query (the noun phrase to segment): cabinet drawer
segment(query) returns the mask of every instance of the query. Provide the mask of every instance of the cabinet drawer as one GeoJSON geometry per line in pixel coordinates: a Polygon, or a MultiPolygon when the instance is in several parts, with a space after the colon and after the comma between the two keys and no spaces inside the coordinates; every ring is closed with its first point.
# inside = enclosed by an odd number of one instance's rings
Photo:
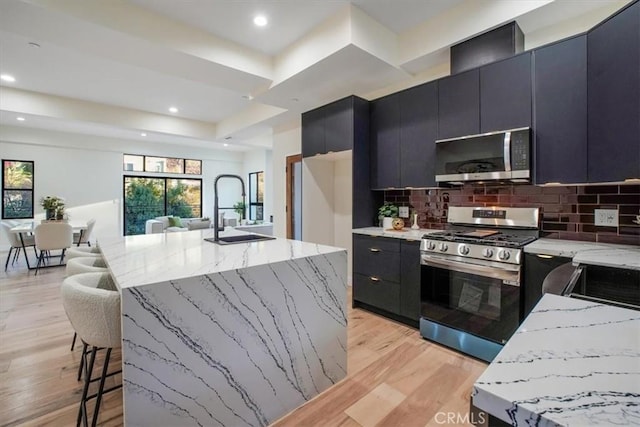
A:
{"type": "Polygon", "coordinates": [[[354,274],[353,291],[353,296],[354,300],[382,309],[395,314],[399,314],[400,300],[399,284],[381,279],[376,280],[361,274],[354,274]]]}
{"type": "Polygon", "coordinates": [[[394,252],[399,253],[401,240],[399,239],[380,237],[375,237],[360,235],[353,235],[354,245],[354,251],[373,252],[378,251],[381,252],[394,252]],[[374,248],[374,251],[370,250],[374,248]]]}
{"type": "Polygon", "coordinates": [[[368,250],[354,250],[353,271],[367,276],[372,276],[389,281],[400,282],[400,253],[382,251],[378,252],[372,252],[368,250]]]}

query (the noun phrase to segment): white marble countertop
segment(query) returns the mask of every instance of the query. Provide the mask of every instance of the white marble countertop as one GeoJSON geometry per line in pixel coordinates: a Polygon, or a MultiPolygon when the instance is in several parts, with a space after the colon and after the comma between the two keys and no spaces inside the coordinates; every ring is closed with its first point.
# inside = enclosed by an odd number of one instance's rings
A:
{"type": "MultiPolygon", "coordinates": [[[[240,269],[340,251],[344,249],[280,238],[270,240],[228,245],[220,245],[202,240],[214,236],[214,229],[206,229],[175,233],[164,233],[108,238],[100,238],[99,245],[116,283],[121,289],[178,279],[240,269]]],[[[227,228],[220,236],[240,235],[248,233],[227,228]]]]}
{"type": "Polygon", "coordinates": [[[429,229],[420,229],[416,230],[409,228],[405,228],[400,231],[384,229],[380,227],[367,227],[363,228],[352,229],[353,234],[359,234],[372,236],[396,238],[407,240],[420,240],[424,234],[434,233],[443,230],[429,229]]]}
{"type": "Polygon", "coordinates": [[[472,399],[475,406],[513,425],[526,425],[547,426],[640,425],[640,312],[549,294],[545,295],[490,365],[474,384],[472,399]]]}
{"type": "Polygon", "coordinates": [[[565,257],[572,258],[573,264],[596,265],[618,268],[640,269],[640,246],[576,241],[541,238],[524,247],[524,252],[529,253],[565,257]]]}

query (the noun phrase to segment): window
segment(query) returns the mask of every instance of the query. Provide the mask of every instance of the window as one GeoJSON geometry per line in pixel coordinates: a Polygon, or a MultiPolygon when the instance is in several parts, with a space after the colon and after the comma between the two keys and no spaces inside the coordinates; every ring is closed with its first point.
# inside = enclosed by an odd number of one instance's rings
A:
{"type": "Polygon", "coordinates": [[[34,161],[2,160],[2,193],[3,197],[2,216],[3,219],[17,219],[32,218],[34,213],[34,161]]]}
{"type": "Polygon", "coordinates": [[[249,173],[249,220],[264,220],[264,172],[262,171],[249,173]]]}
{"type": "Polygon", "coordinates": [[[180,174],[201,175],[202,171],[202,161],[198,160],[177,158],[161,157],[125,154],[123,157],[123,170],[127,172],[144,172],[167,173],[180,174]]]}
{"type": "Polygon", "coordinates": [[[124,176],[124,235],[144,234],[146,220],[160,216],[171,215],[185,218],[200,217],[202,213],[202,179],[155,178],[132,176],[124,176]]]}

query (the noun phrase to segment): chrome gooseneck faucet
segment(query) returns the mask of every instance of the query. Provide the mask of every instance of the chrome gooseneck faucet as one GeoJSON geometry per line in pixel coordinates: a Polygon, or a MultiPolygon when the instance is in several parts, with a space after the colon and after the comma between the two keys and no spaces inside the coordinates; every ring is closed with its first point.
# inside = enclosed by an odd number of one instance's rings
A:
{"type": "Polygon", "coordinates": [[[244,206],[246,197],[244,181],[240,176],[232,174],[221,174],[216,177],[214,183],[214,241],[217,242],[219,241],[219,211],[218,188],[218,181],[222,178],[233,178],[237,179],[241,182],[242,190],[242,201],[244,206]]]}

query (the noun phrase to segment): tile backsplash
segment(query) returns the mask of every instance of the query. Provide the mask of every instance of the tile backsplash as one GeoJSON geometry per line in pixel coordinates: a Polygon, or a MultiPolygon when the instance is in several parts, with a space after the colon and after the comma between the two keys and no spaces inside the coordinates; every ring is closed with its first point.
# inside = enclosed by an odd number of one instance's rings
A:
{"type": "Polygon", "coordinates": [[[640,214],[640,184],[577,186],[540,186],[512,184],[493,185],[485,184],[467,184],[460,187],[420,190],[387,190],[384,195],[385,201],[393,202],[399,206],[409,206],[412,212],[418,213],[418,223],[421,228],[445,228],[448,206],[495,206],[519,207],[532,206],[541,208],[541,229],[551,238],[640,245],[640,225],[634,222],[640,214]],[[618,227],[595,226],[594,209],[618,209],[618,227]]]}

